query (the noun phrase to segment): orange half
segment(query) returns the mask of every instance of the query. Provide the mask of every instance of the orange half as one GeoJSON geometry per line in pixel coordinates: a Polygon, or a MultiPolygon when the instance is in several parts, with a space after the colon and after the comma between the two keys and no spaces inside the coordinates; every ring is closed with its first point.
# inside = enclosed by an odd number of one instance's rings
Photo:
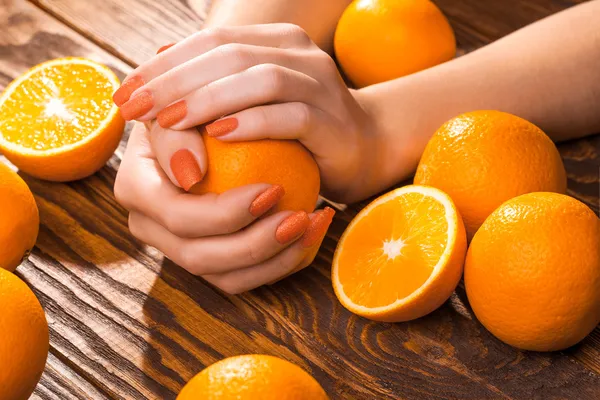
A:
{"type": "Polygon", "coordinates": [[[462,220],[449,196],[440,190],[425,186],[411,185],[394,190],[376,199],[358,214],[349,225],[338,244],[333,261],[332,282],[337,297],[344,307],[356,314],[373,320],[391,322],[408,321],[425,315],[436,309],[449,298],[461,278],[466,250],[466,234],[462,220]]]}
{"type": "Polygon", "coordinates": [[[82,178],[92,174],[102,167],[114,152],[122,136],[124,123],[118,109],[112,102],[112,94],[120,85],[118,78],[109,68],[94,61],[82,58],[62,58],[45,62],[34,67],[13,81],[0,96],[0,151],[21,170],[32,176],[53,181],[68,181],[82,178]]]}

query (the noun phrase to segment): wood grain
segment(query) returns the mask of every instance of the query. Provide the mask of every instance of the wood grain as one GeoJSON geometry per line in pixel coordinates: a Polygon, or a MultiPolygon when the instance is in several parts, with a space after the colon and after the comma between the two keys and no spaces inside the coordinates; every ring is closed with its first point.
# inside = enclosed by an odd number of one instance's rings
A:
{"type": "MultiPolygon", "coordinates": [[[[160,253],[133,240],[127,231],[127,213],[115,202],[112,189],[122,147],[104,169],[88,179],[67,184],[47,183],[22,175],[36,196],[42,223],[38,243],[30,258],[17,272],[34,290],[46,310],[51,332],[51,353],[47,368],[34,397],[42,399],[86,398],[97,399],[172,399],[186,381],[205,366],[229,355],[258,352],[277,355],[297,363],[316,377],[333,399],[433,398],[488,399],[504,398],[591,399],[600,398],[600,377],[589,370],[600,371],[600,334],[598,329],[579,346],[562,353],[543,354],[518,351],[495,340],[473,317],[462,286],[444,306],[427,317],[405,324],[377,324],[354,316],[341,307],[332,292],[329,276],[332,254],[341,233],[364,202],[338,214],[313,266],[280,283],[239,296],[226,296],[162,257],[160,253]]],[[[94,1],[94,5],[76,0],[35,0],[39,7],[19,0],[0,0],[0,88],[27,68],[46,59],[66,55],[85,55],[110,65],[121,77],[162,44],[178,39],[201,26],[202,17],[194,14],[184,1],[94,1]],[[158,17],[172,9],[173,19],[158,17]],[[150,35],[147,26],[155,26],[150,35]]],[[[438,0],[456,28],[459,43],[466,52],[572,3],[568,1],[487,2],[438,0]]],[[[559,147],[569,174],[569,192],[598,211],[600,136],[563,144],[559,147]]]]}

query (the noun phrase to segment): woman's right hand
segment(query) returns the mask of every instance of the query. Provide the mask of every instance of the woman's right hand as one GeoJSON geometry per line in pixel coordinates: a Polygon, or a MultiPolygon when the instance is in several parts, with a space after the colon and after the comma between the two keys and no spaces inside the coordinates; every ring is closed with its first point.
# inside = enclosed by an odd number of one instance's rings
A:
{"type": "Polygon", "coordinates": [[[160,164],[161,160],[173,166],[173,161],[185,170],[191,180],[197,179],[200,169],[193,164],[200,165],[205,161],[196,154],[203,149],[202,141],[196,129],[172,131],[155,126],[150,130],[138,122],[131,132],[126,151],[117,174],[114,191],[118,202],[129,211],[129,228],[133,235],[143,242],[157,248],[176,263],[194,274],[202,277],[225,292],[233,294],[243,292],[280,279],[309,265],[315,256],[335,212],[329,208],[312,213],[287,211],[266,215],[283,196],[283,188],[262,183],[236,188],[221,194],[208,193],[201,195],[189,194],[174,186],[160,164]]]}

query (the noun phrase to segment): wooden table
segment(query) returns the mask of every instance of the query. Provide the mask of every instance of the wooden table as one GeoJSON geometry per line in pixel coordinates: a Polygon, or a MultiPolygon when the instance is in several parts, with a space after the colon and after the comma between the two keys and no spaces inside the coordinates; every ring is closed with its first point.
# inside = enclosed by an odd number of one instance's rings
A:
{"type": "MultiPolygon", "coordinates": [[[[206,366],[222,358],[243,353],[269,353],[293,361],[314,375],[333,399],[444,399],[449,398],[472,399],[596,399],[600,398],[600,328],[579,345],[564,352],[546,354],[518,351],[496,340],[473,318],[462,284],[450,300],[431,315],[409,323],[375,323],[354,316],[342,308],[334,296],[329,277],[330,265],[337,239],[362,204],[352,206],[338,214],[313,266],[275,285],[238,296],[224,295],[132,238],[127,230],[127,213],[115,201],[112,188],[123,150],[123,144],[105,168],[90,178],[67,184],[48,183],[24,176],[36,196],[42,221],[38,242],[29,260],[19,267],[18,273],[35,291],[46,311],[51,337],[47,367],[34,395],[35,399],[173,399],[187,380],[206,366]]],[[[178,40],[201,28],[208,4],[203,0],[0,0],[0,89],[32,65],[58,56],[86,56],[108,64],[122,79],[132,67],[150,57],[160,46],[178,40]]],[[[529,23],[579,2],[568,0],[436,0],[455,28],[461,53],[471,51],[529,23]]],[[[569,193],[599,212],[600,135],[559,145],[569,177],[569,193]]]]}

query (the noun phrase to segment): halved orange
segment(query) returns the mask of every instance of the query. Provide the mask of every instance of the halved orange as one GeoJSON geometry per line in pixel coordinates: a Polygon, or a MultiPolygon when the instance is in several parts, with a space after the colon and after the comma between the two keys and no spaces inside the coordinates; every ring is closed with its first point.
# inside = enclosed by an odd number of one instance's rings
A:
{"type": "Polygon", "coordinates": [[[82,178],[92,174],[102,167],[115,151],[122,136],[125,123],[112,100],[112,94],[120,85],[118,78],[108,67],[84,58],[62,58],[45,62],[34,67],[13,81],[0,97],[0,151],[17,167],[28,174],[40,178],[55,181],[68,181],[82,178]]]}
{"type": "Polygon", "coordinates": [[[389,322],[407,321],[426,315],[440,306],[449,298],[461,278],[467,245],[465,229],[461,218],[454,204],[448,195],[438,189],[426,186],[410,185],[392,191],[376,199],[358,214],[350,224],[339,241],[333,260],[332,281],[336,295],[344,307],[356,314],[373,320],[389,322]]]}

